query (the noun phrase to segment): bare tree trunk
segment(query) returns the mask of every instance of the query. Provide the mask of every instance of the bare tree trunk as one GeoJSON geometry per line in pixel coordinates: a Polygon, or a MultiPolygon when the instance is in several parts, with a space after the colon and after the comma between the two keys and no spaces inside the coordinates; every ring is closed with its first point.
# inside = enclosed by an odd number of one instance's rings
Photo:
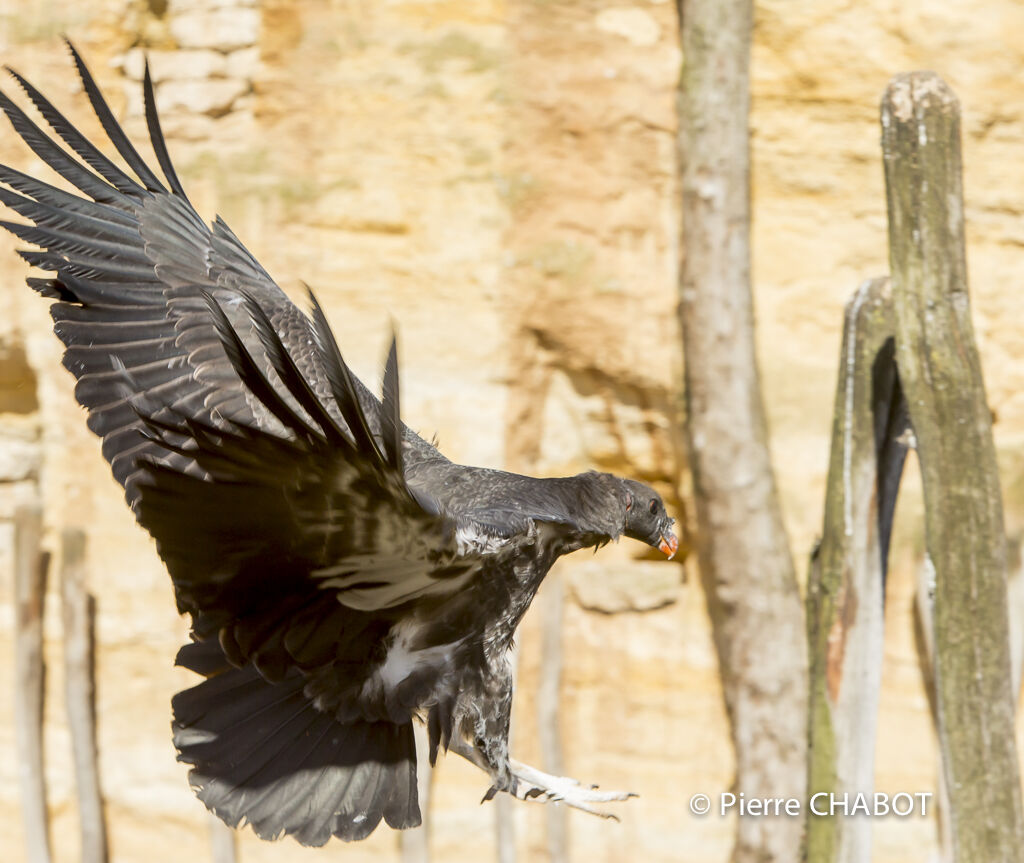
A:
{"type": "Polygon", "coordinates": [[[44,770],[43,741],[43,718],[45,675],[43,652],[43,622],[48,564],[48,556],[41,551],[42,517],[38,507],[19,507],[15,514],[15,522],[16,670],[15,712],[23,818],[26,840],[26,859],[31,863],[49,863],[51,858],[44,770]]]}
{"type": "MultiPolygon", "coordinates": [[[[754,347],[749,244],[749,71],[752,0],[679,0],[684,66],[679,88],[679,154],[682,168],[683,230],[680,290],[688,416],[687,435],[696,500],[699,561],[708,596],[737,763],[736,790],[749,797],[803,797],[806,784],[806,650],[801,603],[782,519],[767,443],[766,423],[754,347]]],[[[733,861],[792,861],[799,856],[801,824],[796,818],[740,818],[733,861]]]]}
{"type": "Polygon", "coordinates": [[[95,599],[86,589],[84,566],[85,550],[85,533],[77,529],[68,529],[62,533],[61,566],[61,581],[66,700],[75,770],[81,835],[81,863],[106,863],[108,858],[106,833],[97,759],[95,716],[94,653],[95,599]]]}
{"type": "Polygon", "coordinates": [[[958,104],[955,95],[935,73],[915,72],[892,80],[881,103],[898,368],[907,398],[923,478],[927,552],[935,572],[933,604],[935,693],[954,861],[1024,861],[1024,822],[1014,730],[1015,694],[1012,690],[1008,641],[1005,538],[1001,498],[989,410],[970,321],[967,288],[958,104]]]}

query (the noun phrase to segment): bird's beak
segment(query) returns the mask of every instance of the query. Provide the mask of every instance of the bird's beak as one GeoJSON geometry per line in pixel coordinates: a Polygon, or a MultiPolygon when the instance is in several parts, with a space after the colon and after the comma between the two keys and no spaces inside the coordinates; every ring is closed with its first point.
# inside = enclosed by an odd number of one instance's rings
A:
{"type": "Polygon", "coordinates": [[[678,541],[673,532],[669,530],[661,535],[658,547],[661,552],[667,555],[668,559],[672,560],[678,549],[678,541]]]}

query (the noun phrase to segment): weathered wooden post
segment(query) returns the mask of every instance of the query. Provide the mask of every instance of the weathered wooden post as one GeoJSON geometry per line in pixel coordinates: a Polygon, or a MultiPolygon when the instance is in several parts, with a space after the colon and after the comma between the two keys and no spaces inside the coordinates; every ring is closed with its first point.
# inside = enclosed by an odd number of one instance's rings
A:
{"type": "MultiPolygon", "coordinates": [[[[557,776],[564,775],[565,769],[560,722],[561,688],[563,665],[562,636],[565,602],[565,587],[563,577],[557,573],[548,577],[539,598],[542,612],[542,637],[540,677],[537,694],[537,721],[542,759],[542,769],[557,776]]],[[[569,840],[566,808],[559,806],[548,806],[545,811],[547,836],[548,863],[567,863],[569,856],[569,840]]]]}
{"type": "Polygon", "coordinates": [[[894,78],[883,97],[881,114],[887,198],[897,364],[907,401],[923,477],[927,552],[935,571],[933,606],[937,719],[944,774],[950,802],[950,826],[955,862],[1024,861],[1024,824],[1014,731],[1014,694],[1011,689],[1006,605],[1005,542],[1000,489],[989,413],[969,315],[966,270],[958,103],[954,94],[934,72],[916,72],[894,78]]]}
{"type": "Polygon", "coordinates": [[[400,863],[430,863],[431,792],[433,770],[429,762],[429,740],[425,726],[420,723],[415,723],[414,728],[417,763],[417,792],[422,821],[421,826],[415,829],[401,831],[399,837],[400,863]]]}
{"type": "MultiPolygon", "coordinates": [[[[851,796],[873,792],[874,755],[883,653],[883,612],[886,563],[895,500],[906,451],[899,439],[906,422],[905,404],[895,370],[891,292],[887,277],[865,281],[847,304],[835,406],[822,538],[812,557],[807,596],[810,667],[810,696],[808,801],[817,792],[851,796]]],[[[816,816],[807,808],[804,859],[817,863],[868,863],[871,858],[871,819],[816,816]]]]}
{"type": "MultiPolygon", "coordinates": [[[[509,795],[501,794],[494,799],[496,860],[500,863],[516,863],[517,856],[514,802],[509,795]]],[[[515,644],[509,654],[509,660],[511,667],[513,680],[518,680],[519,646],[515,644]]],[[[514,729],[514,723],[510,730],[510,740],[514,729]]]]}
{"type": "Polygon", "coordinates": [[[94,634],[95,604],[93,596],[87,590],[85,576],[85,533],[79,529],[66,529],[61,536],[61,584],[66,700],[76,780],[81,836],[81,863],[106,863],[108,858],[106,832],[97,761],[95,715],[94,658],[94,634]]]}
{"type": "Polygon", "coordinates": [[[43,622],[48,564],[48,556],[41,550],[42,514],[38,507],[26,506],[17,508],[14,519],[16,624],[16,674],[15,713],[22,806],[26,841],[26,859],[31,863],[47,863],[51,860],[43,755],[43,716],[45,673],[43,653],[43,622]]]}
{"type": "Polygon", "coordinates": [[[213,813],[209,813],[208,817],[211,858],[212,863],[237,863],[237,837],[235,829],[230,827],[213,813]]]}

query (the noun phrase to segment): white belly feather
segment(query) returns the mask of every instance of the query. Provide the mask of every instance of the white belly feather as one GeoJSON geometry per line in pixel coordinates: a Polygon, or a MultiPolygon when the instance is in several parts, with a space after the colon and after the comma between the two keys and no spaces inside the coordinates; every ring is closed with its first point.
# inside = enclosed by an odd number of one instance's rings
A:
{"type": "Polygon", "coordinates": [[[454,670],[455,653],[462,641],[420,648],[412,647],[423,627],[416,619],[406,619],[398,623],[392,630],[392,641],[388,648],[384,662],[380,664],[364,685],[364,694],[381,688],[386,695],[392,695],[405,681],[414,676],[435,677],[439,683],[454,670]]]}

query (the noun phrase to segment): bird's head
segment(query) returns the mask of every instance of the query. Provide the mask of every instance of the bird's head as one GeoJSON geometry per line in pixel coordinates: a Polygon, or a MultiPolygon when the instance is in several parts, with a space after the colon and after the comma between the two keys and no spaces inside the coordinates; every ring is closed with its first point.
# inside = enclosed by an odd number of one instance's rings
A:
{"type": "Polygon", "coordinates": [[[672,529],[674,521],[668,514],[661,498],[654,490],[640,482],[626,479],[622,481],[625,488],[625,523],[623,532],[626,536],[643,542],[661,551],[671,559],[678,550],[678,541],[672,529]]]}

